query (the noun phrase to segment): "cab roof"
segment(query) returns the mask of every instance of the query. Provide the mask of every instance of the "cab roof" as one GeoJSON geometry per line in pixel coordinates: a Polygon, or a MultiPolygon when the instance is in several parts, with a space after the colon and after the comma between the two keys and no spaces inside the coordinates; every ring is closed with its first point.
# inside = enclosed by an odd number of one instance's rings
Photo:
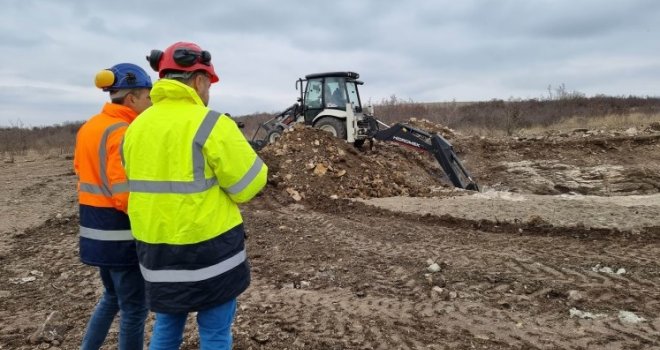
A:
{"type": "Polygon", "coordinates": [[[306,75],[305,78],[308,79],[322,78],[329,77],[343,77],[351,79],[357,79],[359,78],[359,74],[355,72],[352,72],[348,71],[346,72],[335,72],[317,73],[306,75]]]}

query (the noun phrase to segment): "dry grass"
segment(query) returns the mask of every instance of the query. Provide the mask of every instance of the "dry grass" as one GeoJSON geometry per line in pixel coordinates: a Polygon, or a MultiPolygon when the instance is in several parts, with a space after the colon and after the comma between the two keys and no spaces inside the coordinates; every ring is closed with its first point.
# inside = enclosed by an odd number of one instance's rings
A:
{"type": "MultiPolygon", "coordinates": [[[[647,115],[647,114],[634,113],[629,115],[610,115],[598,117],[591,117],[587,118],[581,117],[573,117],[561,119],[556,123],[545,125],[535,125],[528,127],[516,129],[512,134],[521,136],[542,135],[552,131],[561,132],[569,132],[574,130],[583,128],[592,130],[596,129],[603,130],[625,130],[630,128],[643,129],[647,127],[652,123],[660,123],[660,113],[647,115]]],[[[476,128],[460,129],[464,134],[491,137],[501,137],[509,135],[506,129],[498,128],[492,128],[474,127],[476,128]]]]}
{"type": "Polygon", "coordinates": [[[75,146],[75,140],[77,132],[83,122],[71,122],[58,125],[42,127],[35,127],[29,128],[16,126],[0,128],[0,155],[4,155],[6,158],[11,159],[15,156],[21,156],[25,155],[30,151],[36,151],[45,155],[52,156],[72,154],[75,146]]]}
{"type": "MultiPolygon", "coordinates": [[[[508,101],[498,100],[468,103],[454,102],[418,103],[398,99],[394,96],[374,106],[377,118],[389,124],[414,118],[423,119],[452,128],[466,135],[479,135],[491,137],[526,134],[541,134],[550,130],[569,131],[578,128],[601,129],[626,129],[631,127],[642,128],[654,122],[660,122],[660,98],[618,97],[597,96],[589,98],[571,95],[569,99],[529,100],[512,99],[508,101]]],[[[25,155],[30,149],[53,156],[71,154],[75,146],[75,136],[83,122],[71,122],[53,126],[25,128],[18,121],[17,126],[0,128],[0,156],[7,158],[19,155],[25,155]]],[[[259,124],[274,116],[265,112],[236,118],[245,123],[244,135],[250,140],[259,124]]]]}
{"type": "Polygon", "coordinates": [[[597,118],[590,118],[574,117],[562,119],[558,123],[547,126],[537,126],[521,129],[519,133],[526,134],[538,134],[550,130],[570,131],[578,128],[597,129],[602,129],[606,130],[613,129],[625,129],[633,127],[638,129],[642,129],[655,122],[660,122],[660,113],[647,115],[647,114],[634,113],[627,115],[609,115],[597,118]]]}
{"type": "Polygon", "coordinates": [[[577,128],[617,128],[641,126],[657,120],[660,113],[660,98],[618,97],[599,96],[588,98],[571,96],[570,98],[546,100],[532,99],[528,100],[512,99],[507,101],[497,100],[469,103],[418,103],[398,100],[393,97],[375,106],[376,117],[388,123],[410,119],[412,117],[424,119],[450,127],[463,133],[487,136],[516,135],[522,132],[529,133],[552,129],[577,128]]]}

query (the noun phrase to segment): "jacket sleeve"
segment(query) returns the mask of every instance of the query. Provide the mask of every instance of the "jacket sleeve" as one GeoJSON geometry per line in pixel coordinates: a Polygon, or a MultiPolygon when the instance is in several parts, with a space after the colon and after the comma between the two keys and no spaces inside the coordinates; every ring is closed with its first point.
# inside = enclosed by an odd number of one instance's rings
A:
{"type": "Polygon", "coordinates": [[[76,143],[74,149],[73,165],[73,169],[77,177],[79,176],[79,146],[77,136],[76,139],[76,143]]]}
{"type": "Polygon", "coordinates": [[[112,201],[115,208],[123,212],[127,212],[129,189],[126,175],[123,166],[120,153],[120,146],[124,136],[127,126],[123,126],[113,131],[108,137],[106,145],[106,174],[112,195],[112,201]]]}
{"type": "Polygon", "coordinates": [[[220,186],[235,203],[245,203],[251,199],[266,185],[268,167],[252,148],[233,120],[225,115],[221,115],[212,130],[204,147],[207,161],[214,172],[220,186]]]}

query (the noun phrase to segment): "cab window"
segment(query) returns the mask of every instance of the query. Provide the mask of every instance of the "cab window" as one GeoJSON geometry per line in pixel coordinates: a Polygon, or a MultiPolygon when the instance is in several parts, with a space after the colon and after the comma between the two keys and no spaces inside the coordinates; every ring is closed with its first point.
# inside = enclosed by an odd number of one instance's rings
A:
{"type": "Polygon", "coordinates": [[[314,79],[308,81],[307,85],[307,89],[305,99],[305,104],[308,108],[313,109],[318,109],[322,108],[322,79],[314,79]]]}

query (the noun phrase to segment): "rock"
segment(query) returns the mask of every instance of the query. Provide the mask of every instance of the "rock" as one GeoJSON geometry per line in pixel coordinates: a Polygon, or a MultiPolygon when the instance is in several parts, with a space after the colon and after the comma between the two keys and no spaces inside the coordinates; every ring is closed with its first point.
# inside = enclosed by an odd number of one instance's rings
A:
{"type": "Polygon", "coordinates": [[[590,312],[586,312],[578,309],[576,308],[572,308],[569,310],[569,314],[571,318],[592,319],[601,318],[607,316],[604,314],[594,314],[590,312]]]}
{"type": "Polygon", "coordinates": [[[291,197],[295,201],[297,202],[303,199],[299,192],[292,188],[287,188],[286,191],[291,197]]]}
{"type": "Polygon", "coordinates": [[[437,263],[433,263],[427,267],[427,270],[432,273],[438,272],[442,269],[440,267],[437,263]]]}
{"type": "Polygon", "coordinates": [[[330,196],[330,200],[331,199],[335,200],[339,198],[339,196],[335,194],[334,194],[330,196]]]}
{"type": "Polygon", "coordinates": [[[632,127],[628,129],[623,132],[628,136],[636,136],[638,133],[637,129],[634,127],[632,127]]]}
{"type": "Polygon", "coordinates": [[[315,166],[313,173],[318,176],[322,176],[325,175],[328,169],[324,164],[320,163],[315,166]]]}
{"type": "Polygon", "coordinates": [[[452,291],[452,292],[448,291],[448,290],[438,286],[434,286],[432,289],[431,296],[433,298],[438,298],[445,301],[449,301],[456,298],[457,297],[457,293],[452,291]]]}
{"type": "Polygon", "coordinates": [[[304,288],[309,288],[311,287],[311,283],[308,281],[301,281],[300,284],[300,288],[306,289],[304,288]]]}
{"type": "Polygon", "coordinates": [[[598,264],[592,268],[592,271],[597,272],[607,273],[611,274],[614,273],[613,269],[609,267],[605,266],[601,267],[600,264],[598,264]]]}
{"type": "Polygon", "coordinates": [[[584,299],[584,297],[581,292],[580,292],[576,290],[569,290],[568,293],[568,299],[574,301],[580,301],[584,299]]]}
{"type": "Polygon", "coordinates": [[[284,289],[295,289],[295,283],[291,282],[289,283],[285,283],[281,285],[281,288],[284,289]]]}
{"type": "Polygon", "coordinates": [[[269,336],[266,334],[259,332],[252,336],[253,341],[254,339],[258,344],[263,344],[269,341],[269,336]]]}
{"type": "Polygon", "coordinates": [[[646,321],[646,319],[638,316],[632,312],[620,310],[618,314],[618,318],[622,323],[635,324],[646,321]]]}
{"type": "Polygon", "coordinates": [[[56,219],[62,219],[63,215],[61,213],[57,213],[55,216],[56,219]]]}
{"type": "Polygon", "coordinates": [[[438,286],[434,286],[432,289],[433,292],[439,295],[443,293],[444,291],[444,289],[438,286]]]}

